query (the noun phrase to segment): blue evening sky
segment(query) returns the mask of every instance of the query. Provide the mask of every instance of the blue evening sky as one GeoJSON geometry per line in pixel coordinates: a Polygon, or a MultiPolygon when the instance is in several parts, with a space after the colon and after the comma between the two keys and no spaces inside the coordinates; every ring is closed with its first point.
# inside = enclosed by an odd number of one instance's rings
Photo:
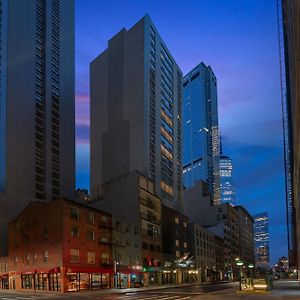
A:
{"type": "Polygon", "coordinates": [[[276,0],[113,0],[76,0],[76,111],[77,133],[77,187],[89,187],[89,63],[107,47],[107,41],[124,27],[128,29],[148,12],[173,56],[185,74],[201,61],[212,66],[218,80],[219,122],[223,143],[223,152],[233,159],[238,203],[245,206],[251,213],[268,212],[270,217],[271,261],[275,262],[281,255],[287,255],[286,238],[283,158],[278,46],[276,0]]]}

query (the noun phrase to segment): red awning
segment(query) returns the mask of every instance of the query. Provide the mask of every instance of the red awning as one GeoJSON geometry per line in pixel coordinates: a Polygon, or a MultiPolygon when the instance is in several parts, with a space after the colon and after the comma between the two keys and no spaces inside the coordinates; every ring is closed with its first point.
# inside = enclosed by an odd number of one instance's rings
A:
{"type": "Polygon", "coordinates": [[[31,274],[35,274],[36,272],[36,270],[24,270],[26,271],[21,271],[21,274],[24,275],[31,274]]]}
{"type": "Polygon", "coordinates": [[[57,267],[55,268],[42,269],[36,270],[36,273],[60,273],[60,267],[57,267]]]}
{"type": "Polygon", "coordinates": [[[108,273],[113,274],[113,270],[112,268],[108,268],[92,267],[85,267],[73,266],[69,266],[71,267],[66,267],[66,273],[108,273]]]}

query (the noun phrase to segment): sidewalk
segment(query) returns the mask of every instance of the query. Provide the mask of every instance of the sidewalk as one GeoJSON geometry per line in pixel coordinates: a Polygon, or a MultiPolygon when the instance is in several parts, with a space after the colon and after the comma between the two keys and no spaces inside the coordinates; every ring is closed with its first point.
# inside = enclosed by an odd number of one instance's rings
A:
{"type": "Polygon", "coordinates": [[[187,287],[201,285],[200,283],[189,283],[185,284],[168,284],[151,286],[136,288],[114,288],[98,290],[83,290],[75,294],[95,294],[121,294],[132,293],[148,291],[165,289],[174,288],[187,287]]]}
{"type": "MultiPolygon", "coordinates": [[[[186,287],[199,286],[204,285],[202,286],[214,284],[216,283],[208,282],[203,282],[201,283],[196,283],[176,284],[167,284],[161,285],[151,286],[136,288],[114,288],[99,290],[86,290],[75,293],[78,295],[83,293],[87,295],[91,294],[95,295],[96,294],[120,294],[133,293],[140,292],[151,291],[175,288],[181,288],[186,287]]],[[[225,284],[230,282],[224,281],[220,281],[222,282],[217,282],[217,284],[225,284]]]]}

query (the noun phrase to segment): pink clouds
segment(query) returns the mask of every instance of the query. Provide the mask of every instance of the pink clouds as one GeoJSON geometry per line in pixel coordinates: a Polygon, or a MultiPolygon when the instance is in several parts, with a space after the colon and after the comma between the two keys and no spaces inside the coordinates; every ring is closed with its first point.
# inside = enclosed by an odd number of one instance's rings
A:
{"type": "Polygon", "coordinates": [[[89,101],[89,95],[87,94],[80,93],[75,95],[76,103],[76,143],[81,144],[89,144],[89,131],[90,123],[89,112],[90,108],[89,101]]]}

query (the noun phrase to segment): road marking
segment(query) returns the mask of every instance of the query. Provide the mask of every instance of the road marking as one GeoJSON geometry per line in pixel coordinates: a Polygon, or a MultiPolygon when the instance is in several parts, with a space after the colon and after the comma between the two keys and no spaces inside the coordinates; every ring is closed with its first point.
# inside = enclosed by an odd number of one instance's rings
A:
{"type": "Polygon", "coordinates": [[[15,300],[15,298],[11,298],[1,297],[1,299],[6,300],[15,300]]]}
{"type": "MultiPolygon", "coordinates": [[[[158,294],[156,294],[150,297],[144,297],[147,295],[143,296],[139,296],[136,294],[132,295],[126,295],[126,299],[146,300],[152,300],[150,299],[161,300],[172,300],[170,299],[177,300],[185,300],[190,298],[192,297],[183,297],[178,295],[174,296],[169,296],[158,294]]],[[[120,299],[124,299],[124,296],[120,297],[118,298],[120,299]]]]}

